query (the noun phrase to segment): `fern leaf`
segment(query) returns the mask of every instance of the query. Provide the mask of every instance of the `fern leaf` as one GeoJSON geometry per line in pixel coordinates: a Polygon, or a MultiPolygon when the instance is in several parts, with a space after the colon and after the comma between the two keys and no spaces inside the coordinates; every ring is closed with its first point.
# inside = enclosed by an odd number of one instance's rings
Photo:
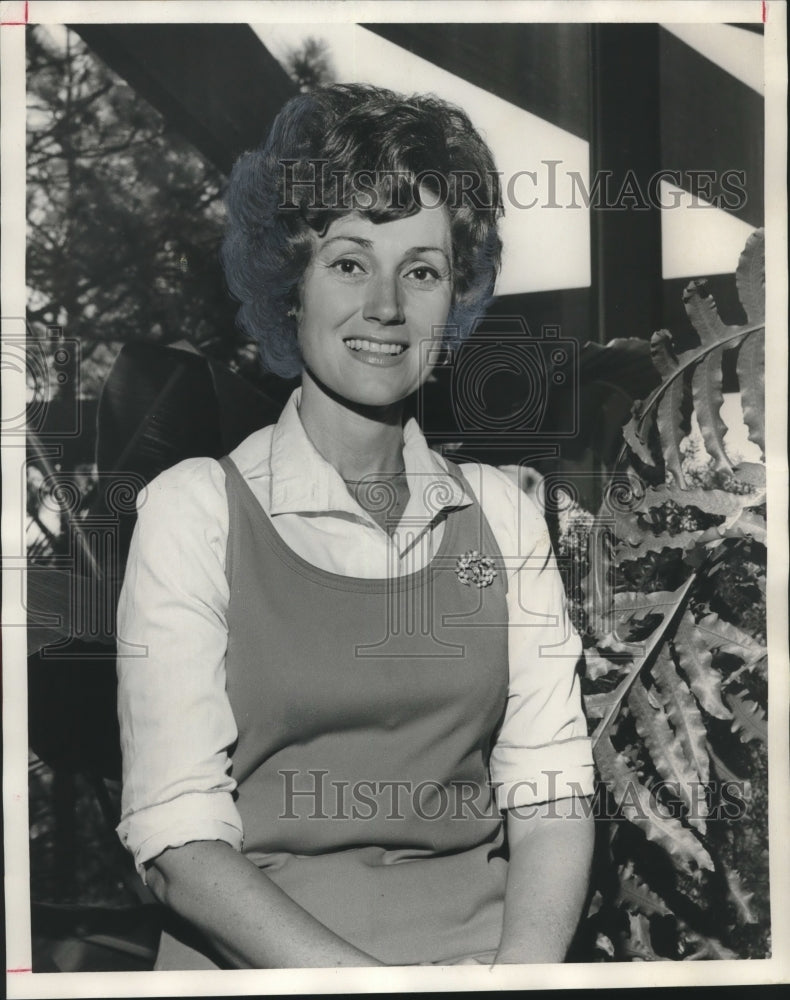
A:
{"type": "Polygon", "coordinates": [[[611,704],[612,698],[612,692],[603,693],[587,694],[583,696],[585,714],[588,719],[601,719],[611,704]]]}
{"type": "Polygon", "coordinates": [[[742,742],[747,744],[757,738],[763,743],[767,743],[768,737],[766,712],[759,705],[744,694],[733,692],[727,692],[725,696],[727,703],[732,711],[732,720],[731,731],[737,733],[742,742]]]}
{"type": "Polygon", "coordinates": [[[584,649],[584,656],[586,668],[585,673],[586,677],[593,681],[597,680],[614,672],[622,673],[624,669],[623,663],[615,662],[600,654],[597,650],[591,649],[584,649]]]}
{"type": "Polygon", "coordinates": [[[725,537],[747,537],[765,545],[767,538],[767,526],[764,518],[749,509],[745,509],[730,523],[723,525],[720,534],[725,537]]]}
{"type": "Polygon", "coordinates": [[[653,949],[650,931],[650,924],[648,918],[642,914],[636,914],[628,913],[629,933],[624,942],[624,950],[626,955],[634,961],[661,961],[662,959],[653,949]]]}
{"type": "Polygon", "coordinates": [[[717,348],[700,361],[694,370],[692,377],[692,398],[700,430],[706,450],[713,460],[713,469],[718,472],[732,472],[732,466],[726,454],[724,446],[724,436],[728,429],[720,415],[720,411],[724,401],[722,389],[722,374],[723,348],[717,348]]]}
{"type": "Polygon", "coordinates": [[[767,681],[767,655],[756,659],[747,661],[740,667],[726,677],[722,685],[723,688],[727,688],[733,683],[738,682],[744,684],[743,675],[749,673],[755,673],[763,679],[767,681]]]}
{"type": "Polygon", "coordinates": [[[689,551],[697,546],[710,541],[720,541],[720,534],[714,529],[708,529],[704,531],[682,531],[674,534],[664,533],[655,536],[648,532],[642,533],[636,544],[625,544],[618,546],[618,553],[620,562],[635,560],[642,558],[650,552],[660,553],[667,549],[681,549],[685,551],[689,551]]]}
{"type": "MultiPolygon", "coordinates": [[[[742,495],[719,489],[711,489],[691,488],[683,492],[683,503],[705,513],[728,517],[738,514],[746,505],[750,506],[762,502],[762,493],[756,497],[750,494],[742,495]]],[[[677,491],[665,485],[646,489],[643,495],[634,506],[633,511],[646,512],[658,508],[670,501],[678,502],[677,491]]]]}
{"type": "Polygon", "coordinates": [[[646,465],[655,468],[656,462],[649,445],[649,436],[652,420],[643,424],[638,413],[636,414],[623,426],[622,433],[625,441],[637,457],[646,465]]]}
{"type": "Polygon", "coordinates": [[[606,735],[595,746],[595,759],[600,775],[625,817],[644,832],[646,837],[663,848],[677,867],[689,874],[693,874],[694,867],[714,871],[714,864],[709,854],[693,832],[676,819],[668,816],[657,807],[648,788],[639,781],[635,771],[630,768],[625,757],[616,750],[606,735]]]}
{"type": "Polygon", "coordinates": [[[748,438],[759,446],[764,460],[765,436],[765,348],[763,331],[763,336],[752,335],[747,337],[739,348],[736,369],[740,391],[744,422],[748,430],[748,438]]]}
{"type": "Polygon", "coordinates": [[[629,861],[626,865],[619,869],[618,890],[616,901],[619,905],[624,905],[630,910],[634,909],[646,915],[672,916],[672,911],[659,896],[638,879],[634,871],[633,863],[629,861]]]}
{"type": "MultiPolygon", "coordinates": [[[[707,291],[707,283],[703,280],[694,280],[687,285],[683,292],[683,302],[688,316],[699,336],[702,345],[710,347],[725,341],[729,334],[737,332],[740,328],[724,324],[719,315],[715,301],[707,291]]],[[[736,345],[729,343],[730,348],[736,345]]]]}
{"type": "Polygon", "coordinates": [[[750,325],[763,323],[765,319],[765,234],[763,229],[759,229],[750,235],[739,259],[735,277],[739,297],[750,325]]]}
{"type": "Polygon", "coordinates": [[[651,358],[666,387],[658,402],[656,418],[665,466],[681,489],[686,489],[686,481],[682,471],[682,457],[680,446],[685,435],[683,425],[683,412],[685,397],[685,385],[683,379],[674,377],[678,371],[678,362],[671,350],[672,342],[671,334],[666,330],[659,330],[651,336],[651,358]]]}
{"type": "Polygon", "coordinates": [[[694,698],[686,683],[679,675],[668,653],[661,651],[652,669],[652,673],[657,683],[662,703],[666,709],[669,720],[698,779],[703,784],[707,784],[710,776],[710,761],[707,749],[707,733],[705,725],[694,698]]]}
{"type": "Polygon", "coordinates": [[[632,661],[642,655],[643,649],[642,644],[625,642],[618,639],[613,631],[602,636],[597,639],[597,647],[603,653],[604,657],[619,656],[624,663],[627,660],[632,661]]]}
{"type": "Polygon", "coordinates": [[[714,613],[710,613],[701,619],[697,624],[698,630],[706,636],[709,647],[735,656],[747,663],[755,663],[767,655],[766,647],[753,638],[747,633],[731,623],[724,620],[714,613]]]}
{"type": "MultiPolygon", "coordinates": [[[[622,651],[628,653],[635,660],[641,660],[648,656],[662,638],[679,607],[684,601],[696,575],[692,574],[682,586],[675,591],[620,591],[613,594],[611,614],[613,638],[623,644],[622,651]]],[[[616,652],[617,646],[611,649],[616,652]]]]}
{"type": "Polygon", "coordinates": [[[675,739],[664,709],[651,706],[647,692],[641,681],[636,681],[629,694],[628,705],[632,713],[637,731],[644,741],[651,758],[661,778],[669,785],[670,789],[680,800],[688,811],[688,822],[704,833],[707,811],[704,789],[697,774],[684,755],[682,745],[675,739]]]}
{"type": "Polygon", "coordinates": [[[690,931],[685,931],[684,936],[687,942],[695,946],[694,951],[684,956],[684,960],[688,961],[703,960],[733,960],[739,957],[736,953],[724,946],[718,939],[690,931]]]}
{"type": "Polygon", "coordinates": [[[712,666],[712,654],[704,635],[697,626],[692,615],[688,611],[680,621],[674,641],[674,645],[679,664],[688,679],[690,688],[706,712],[717,718],[727,720],[731,719],[732,715],[722,702],[721,689],[721,675],[712,666]]]}
{"type": "Polygon", "coordinates": [[[614,522],[615,545],[625,544],[634,546],[640,544],[642,536],[645,532],[639,521],[639,515],[636,511],[628,510],[614,510],[614,522]]]}
{"type": "MultiPolygon", "coordinates": [[[[643,647],[627,644],[626,648],[630,651],[634,662],[629,672],[618,685],[614,693],[613,700],[595,731],[592,738],[593,746],[602,737],[615,717],[630,688],[645,665],[650,662],[655,650],[660,646],[666,632],[683,606],[696,574],[692,573],[685,583],[674,592],[656,592],[648,594],[629,592],[614,594],[615,615],[620,614],[625,616],[624,624],[632,625],[635,612],[645,610],[656,611],[663,617],[660,626],[654,627],[643,647]],[[629,623],[628,615],[632,616],[629,623]]],[[[618,640],[615,630],[611,638],[618,640]]]]}
{"type": "MultiPolygon", "coordinates": [[[[674,370],[663,378],[661,384],[651,392],[647,399],[642,402],[635,419],[636,423],[635,432],[644,440],[646,436],[645,426],[652,418],[663,396],[678,383],[682,383],[686,374],[715,347],[734,348],[742,342],[745,336],[764,328],[764,323],[755,326],[731,327],[721,343],[712,346],[704,344],[684,352],[678,356],[674,370]]],[[[625,456],[626,444],[624,443],[619,453],[615,464],[619,465],[625,456]]],[[[670,337],[667,331],[659,331],[662,337],[670,337]]],[[[682,392],[679,398],[683,399],[682,392]]]]}
{"type": "Polygon", "coordinates": [[[754,896],[754,892],[746,892],[741,882],[739,872],[734,869],[727,872],[728,897],[735,907],[737,921],[740,925],[757,923],[758,919],[751,905],[754,896]]]}
{"type": "Polygon", "coordinates": [[[650,614],[656,613],[664,617],[676,606],[680,593],[685,589],[685,585],[677,591],[656,591],[644,593],[639,591],[621,591],[614,594],[613,604],[618,635],[626,638],[628,632],[636,622],[640,621],[650,614]]]}
{"type": "Polygon", "coordinates": [[[615,956],[615,950],[611,940],[609,937],[601,932],[596,935],[595,949],[608,957],[609,959],[614,960],[615,956]]]}
{"type": "Polygon", "coordinates": [[[765,465],[760,462],[743,462],[737,466],[736,472],[738,481],[754,487],[755,493],[761,499],[755,500],[753,495],[750,499],[751,504],[760,503],[764,500],[764,493],[766,486],[766,476],[765,465]]]}
{"type": "MultiPolygon", "coordinates": [[[[764,362],[764,328],[756,335],[747,337],[738,351],[737,367],[744,421],[748,429],[749,439],[759,446],[764,459],[765,415],[764,362]]],[[[749,237],[736,269],[736,283],[740,299],[750,325],[762,324],[765,320],[765,242],[763,230],[757,230],[749,237]]]]}

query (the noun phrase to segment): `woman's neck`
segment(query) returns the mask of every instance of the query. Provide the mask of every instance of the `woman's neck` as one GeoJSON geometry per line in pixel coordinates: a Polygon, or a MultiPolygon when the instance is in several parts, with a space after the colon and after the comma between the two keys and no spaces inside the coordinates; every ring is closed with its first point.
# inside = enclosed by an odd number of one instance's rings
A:
{"type": "Polygon", "coordinates": [[[306,433],[322,457],[333,465],[344,480],[358,481],[375,474],[394,474],[403,470],[402,402],[386,407],[371,407],[354,404],[333,393],[307,370],[303,377],[299,415],[306,433]]]}

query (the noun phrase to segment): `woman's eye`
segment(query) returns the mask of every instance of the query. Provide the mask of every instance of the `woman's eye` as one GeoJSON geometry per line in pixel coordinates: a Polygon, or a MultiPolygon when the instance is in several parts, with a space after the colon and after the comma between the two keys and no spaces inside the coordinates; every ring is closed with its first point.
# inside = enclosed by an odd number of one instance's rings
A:
{"type": "Polygon", "coordinates": [[[420,265],[408,271],[408,276],[418,283],[423,284],[431,284],[437,282],[440,277],[439,272],[435,269],[426,265],[420,265]]]}
{"type": "Polygon", "coordinates": [[[344,275],[353,276],[364,273],[362,266],[355,260],[347,258],[343,258],[332,263],[332,268],[344,275]]]}

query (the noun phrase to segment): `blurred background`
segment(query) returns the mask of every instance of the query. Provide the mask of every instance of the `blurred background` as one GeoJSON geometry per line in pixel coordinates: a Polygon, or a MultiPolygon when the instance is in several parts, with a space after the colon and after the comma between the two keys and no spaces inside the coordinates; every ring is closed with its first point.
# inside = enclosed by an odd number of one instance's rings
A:
{"type": "MultiPolygon", "coordinates": [[[[333,25],[76,24],[27,27],[27,249],[30,454],[27,517],[32,607],[70,601],[64,622],[82,600],[66,577],[75,560],[93,573],[108,536],[120,540],[92,587],[110,607],[132,521],[134,492],[161,467],[188,454],[220,453],[254,427],[275,418],[294,385],[260,369],[255,349],[237,329],[217,258],[223,223],[222,188],[236,156],[259,143],[287,97],[329,82],[363,81],[403,91],[431,91],[462,106],[488,140],[505,183],[504,264],[489,318],[518,347],[560,341],[573,372],[526,429],[507,422],[523,401],[528,373],[508,364],[488,388],[491,408],[514,433],[465,435],[448,402],[450,387],[436,378],[420,418],[435,445],[496,464],[521,464],[575,481],[580,504],[595,509],[600,471],[611,468],[622,422],[657,381],[648,357],[651,333],[669,327],[681,349],[695,338],[684,312],[681,291],[691,278],[706,277],[725,323],[744,323],[732,273],[749,234],[764,223],[763,37],[760,25],[417,24],[333,25]],[[122,469],[128,496],[107,498],[107,482],[122,469]]],[[[119,790],[113,701],[112,616],[84,623],[81,632],[32,622],[30,800],[34,960],[37,971],[149,967],[160,919],[114,836],[119,790]],[[55,638],[61,643],[56,666],[44,653],[55,638]]],[[[735,421],[726,420],[741,454],[750,446],[735,421]]],[[[725,400],[737,388],[725,363],[725,400]]]]}

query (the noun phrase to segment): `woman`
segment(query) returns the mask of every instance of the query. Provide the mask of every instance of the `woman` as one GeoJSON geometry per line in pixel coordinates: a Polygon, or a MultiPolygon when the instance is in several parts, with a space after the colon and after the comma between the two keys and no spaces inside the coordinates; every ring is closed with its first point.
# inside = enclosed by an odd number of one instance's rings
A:
{"type": "Polygon", "coordinates": [[[276,425],[257,431],[224,460],[189,459],[155,479],[142,500],[120,603],[119,709],[125,767],[121,835],[153,892],[176,916],[161,945],[157,969],[562,961],[586,893],[592,830],[577,801],[592,792],[592,764],[575,671],[581,646],[571,631],[544,521],[530,501],[501,472],[486,466],[456,467],[428,448],[414,420],[404,422],[403,403],[425,383],[433,363],[466,334],[491,295],[499,261],[500,187],[490,152],[463,112],[441,101],[359,86],[334,86],[288,102],[262,148],[242,157],[231,176],[223,262],[242,325],[259,342],[264,363],[276,373],[303,377],[276,425]]]}

